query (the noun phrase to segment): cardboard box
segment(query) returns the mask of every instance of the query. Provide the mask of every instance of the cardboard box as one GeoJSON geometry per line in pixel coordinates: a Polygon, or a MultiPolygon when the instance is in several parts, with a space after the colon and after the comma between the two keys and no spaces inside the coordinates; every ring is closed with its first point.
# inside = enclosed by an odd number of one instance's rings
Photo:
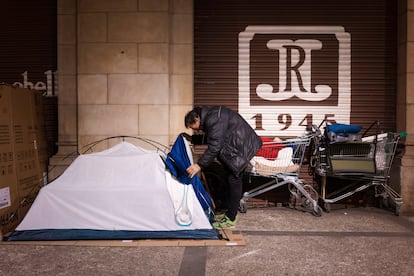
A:
{"type": "Polygon", "coordinates": [[[44,184],[43,175],[47,168],[46,154],[42,153],[46,148],[45,134],[43,132],[43,118],[39,113],[41,102],[37,91],[5,85],[0,85],[0,129],[1,133],[0,144],[0,202],[0,216],[1,220],[0,231],[4,234],[8,233],[14,230],[26,214],[40,189],[44,184]]]}
{"type": "Polygon", "coordinates": [[[19,199],[17,191],[17,178],[14,160],[13,143],[14,140],[12,126],[11,94],[5,91],[0,85],[0,230],[3,234],[11,231],[18,225],[18,211],[19,199]]]}

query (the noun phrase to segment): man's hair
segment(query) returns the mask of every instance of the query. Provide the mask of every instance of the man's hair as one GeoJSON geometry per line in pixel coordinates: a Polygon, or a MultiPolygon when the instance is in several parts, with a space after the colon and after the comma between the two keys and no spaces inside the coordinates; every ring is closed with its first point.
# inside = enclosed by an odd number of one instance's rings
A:
{"type": "Polygon", "coordinates": [[[199,114],[199,110],[195,108],[196,109],[194,109],[190,111],[185,115],[185,120],[184,118],[185,123],[185,127],[188,128],[189,128],[189,126],[195,123],[197,118],[200,118],[199,114]]]}

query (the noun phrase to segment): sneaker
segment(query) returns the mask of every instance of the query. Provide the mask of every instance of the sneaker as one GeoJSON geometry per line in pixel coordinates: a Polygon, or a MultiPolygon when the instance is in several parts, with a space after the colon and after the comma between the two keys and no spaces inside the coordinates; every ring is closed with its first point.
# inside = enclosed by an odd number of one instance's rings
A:
{"type": "Polygon", "coordinates": [[[227,216],[224,216],[223,218],[217,221],[212,224],[213,228],[217,229],[234,228],[236,225],[238,219],[237,215],[234,221],[230,220],[227,216]]]}
{"type": "Polygon", "coordinates": [[[226,217],[225,213],[223,213],[215,215],[214,219],[215,219],[216,222],[220,221],[226,217]]]}

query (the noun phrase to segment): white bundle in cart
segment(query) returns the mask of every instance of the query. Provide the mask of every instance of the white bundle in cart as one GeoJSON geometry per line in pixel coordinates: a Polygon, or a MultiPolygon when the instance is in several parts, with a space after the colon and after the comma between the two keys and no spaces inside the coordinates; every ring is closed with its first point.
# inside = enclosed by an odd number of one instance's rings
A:
{"type": "Polygon", "coordinates": [[[290,141],[284,141],[278,138],[272,139],[261,137],[263,142],[263,146],[250,162],[252,167],[252,172],[267,176],[276,174],[281,173],[292,173],[298,171],[301,165],[294,161],[295,157],[295,148],[290,141]]]}

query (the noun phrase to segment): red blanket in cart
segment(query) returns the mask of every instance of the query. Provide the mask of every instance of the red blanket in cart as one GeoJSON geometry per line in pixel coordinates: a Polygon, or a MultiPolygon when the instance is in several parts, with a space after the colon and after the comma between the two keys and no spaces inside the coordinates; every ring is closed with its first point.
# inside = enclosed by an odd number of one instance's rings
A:
{"type": "Polygon", "coordinates": [[[263,144],[260,150],[257,152],[256,156],[260,156],[269,159],[273,159],[277,158],[278,154],[279,151],[285,147],[282,143],[276,142],[273,140],[269,138],[263,137],[261,137],[263,144]]]}

